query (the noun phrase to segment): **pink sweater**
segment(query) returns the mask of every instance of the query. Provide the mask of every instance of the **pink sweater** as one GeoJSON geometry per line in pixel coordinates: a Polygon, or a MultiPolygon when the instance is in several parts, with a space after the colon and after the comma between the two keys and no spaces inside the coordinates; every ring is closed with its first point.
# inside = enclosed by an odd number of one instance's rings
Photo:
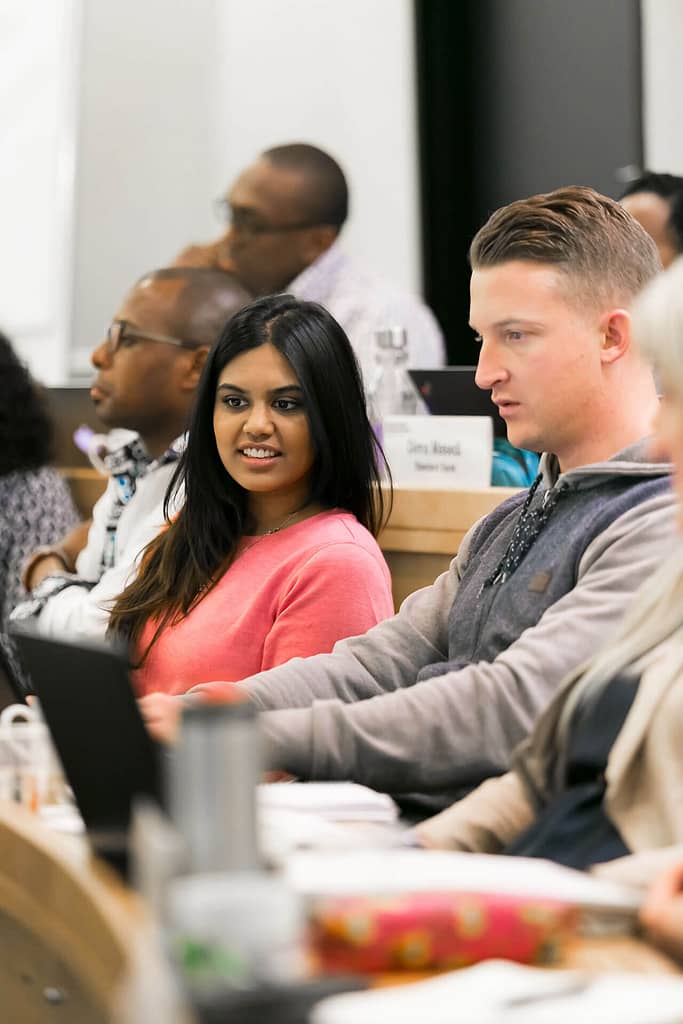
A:
{"type": "MultiPolygon", "coordinates": [[[[300,656],[329,652],[338,639],[362,633],[393,613],[390,574],[376,540],[350,513],[337,510],[324,512],[272,535],[243,537],[236,560],[214,588],[182,621],[164,630],[141,668],[132,674],[139,696],[156,691],[179,695],[198,684],[216,680],[237,681],[300,656]]],[[[143,632],[139,649],[144,650],[154,631],[150,621],[143,632]]]]}

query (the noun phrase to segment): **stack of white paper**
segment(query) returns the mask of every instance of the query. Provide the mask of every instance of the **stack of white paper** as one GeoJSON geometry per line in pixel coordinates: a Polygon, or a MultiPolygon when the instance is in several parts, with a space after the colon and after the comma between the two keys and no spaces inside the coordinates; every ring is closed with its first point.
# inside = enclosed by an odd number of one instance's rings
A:
{"type": "Polygon", "coordinates": [[[355,783],[292,783],[261,784],[258,789],[258,803],[260,808],[315,814],[327,820],[336,822],[355,821],[389,823],[396,821],[398,814],[397,806],[389,796],[355,783]]]}
{"type": "Polygon", "coordinates": [[[588,908],[634,912],[643,896],[640,891],[604,880],[541,859],[421,850],[385,849],[352,851],[339,854],[332,852],[302,852],[293,856],[287,863],[287,877],[296,890],[308,898],[351,895],[375,895],[417,892],[466,892],[511,894],[528,898],[552,898],[588,908]]]}
{"type": "Polygon", "coordinates": [[[386,847],[395,843],[400,834],[396,826],[398,811],[390,797],[359,785],[346,783],[293,783],[264,784],[258,787],[258,819],[261,852],[271,865],[284,865],[290,856],[299,850],[332,851],[349,851],[371,847],[386,847]]]}
{"type": "Polygon", "coordinates": [[[325,1000],[315,1007],[310,1017],[311,1024],[375,1024],[386,1021],[394,1024],[547,1024],[679,1024],[683,1017],[683,979],[664,975],[639,975],[620,973],[597,975],[532,968],[501,961],[491,961],[474,967],[443,975],[429,981],[366,992],[345,994],[325,1000]]]}
{"type": "Polygon", "coordinates": [[[43,805],[40,810],[40,819],[51,828],[57,831],[69,834],[80,835],[85,832],[85,826],[78,810],[74,804],[43,805]]]}

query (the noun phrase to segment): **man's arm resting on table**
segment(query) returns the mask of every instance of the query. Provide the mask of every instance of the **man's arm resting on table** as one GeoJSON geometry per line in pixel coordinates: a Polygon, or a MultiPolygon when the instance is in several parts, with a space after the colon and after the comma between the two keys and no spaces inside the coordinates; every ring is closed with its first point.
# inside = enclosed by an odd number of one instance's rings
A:
{"type": "MultiPolygon", "coordinates": [[[[458,554],[446,572],[439,576],[435,583],[412,594],[404,601],[398,614],[380,623],[363,635],[339,641],[331,653],[300,659],[293,659],[286,664],[243,680],[238,684],[260,710],[308,707],[316,699],[337,698],[345,702],[353,702],[395,690],[413,686],[421,667],[447,659],[448,649],[448,617],[458,586],[468,544],[465,537],[458,554]]],[[[233,685],[216,682],[195,687],[191,692],[204,692],[213,699],[220,699],[222,687],[233,685]]]]}
{"type": "Polygon", "coordinates": [[[387,792],[434,792],[470,786],[508,769],[511,751],[525,737],[567,673],[579,665],[606,641],[640,584],[660,563],[673,538],[671,500],[653,499],[647,512],[641,509],[626,513],[588,547],[580,563],[577,584],[492,662],[480,662],[404,689],[348,704],[337,700],[315,701],[310,708],[271,711],[262,716],[271,754],[269,765],[308,779],[353,780],[387,792]]]}

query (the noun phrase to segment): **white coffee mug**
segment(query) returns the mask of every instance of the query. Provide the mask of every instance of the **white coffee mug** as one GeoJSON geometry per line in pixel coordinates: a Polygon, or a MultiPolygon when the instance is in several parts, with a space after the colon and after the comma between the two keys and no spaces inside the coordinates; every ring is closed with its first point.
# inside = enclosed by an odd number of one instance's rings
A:
{"type": "Polygon", "coordinates": [[[0,800],[13,800],[23,804],[33,810],[38,810],[50,797],[59,799],[56,795],[62,788],[63,773],[47,727],[37,711],[23,704],[15,704],[6,707],[0,715],[0,800]]]}

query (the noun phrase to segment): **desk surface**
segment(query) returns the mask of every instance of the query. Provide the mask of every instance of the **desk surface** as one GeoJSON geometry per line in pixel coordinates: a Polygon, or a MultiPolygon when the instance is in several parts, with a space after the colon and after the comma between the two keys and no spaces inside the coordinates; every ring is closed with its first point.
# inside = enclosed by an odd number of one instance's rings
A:
{"type": "Polygon", "coordinates": [[[3,1021],[42,1024],[48,1019],[76,1024],[117,1024],[126,1020],[128,1015],[120,1015],[122,1002],[147,984],[143,973],[164,979],[165,965],[155,960],[154,923],[141,901],[104,865],[91,856],[83,839],[56,834],[20,806],[0,802],[0,989],[3,1021]]]}
{"type": "MultiPolygon", "coordinates": [[[[517,493],[516,489],[490,487],[477,490],[443,491],[398,489],[394,491],[393,507],[389,521],[379,537],[379,541],[392,574],[394,604],[397,609],[405,597],[416,590],[433,582],[440,573],[446,570],[467,530],[479,519],[508,497],[517,493]]],[[[93,505],[106,486],[106,479],[92,468],[66,467],[61,470],[68,482],[80,513],[84,518],[88,518],[93,505]]]]}
{"type": "MultiPolygon", "coordinates": [[[[518,492],[515,488],[489,487],[488,488],[447,491],[398,489],[394,490],[392,511],[388,522],[379,539],[384,551],[429,554],[453,557],[462,538],[471,525],[507,498],[518,492]]],[[[68,466],[61,469],[72,489],[82,514],[87,518],[93,503],[102,492],[107,479],[91,467],[68,466]]]]}
{"type": "Polygon", "coordinates": [[[476,521],[520,489],[489,487],[488,488],[447,491],[396,489],[390,518],[379,539],[384,551],[431,553],[453,557],[465,533],[476,521]]]}
{"type": "MultiPolygon", "coordinates": [[[[150,973],[157,972],[160,986],[164,984],[165,968],[154,959],[153,923],[145,906],[111,871],[90,856],[83,840],[56,834],[21,808],[0,803],[0,982],[4,1019],[21,1020],[23,1024],[44,1022],[50,993],[64,999],[63,1008],[50,1009],[50,1019],[64,1020],[72,1024],[99,1020],[112,1023],[124,1020],[115,1013],[121,991],[136,986],[136,974],[145,974],[148,989],[150,973]]],[[[681,973],[677,965],[641,940],[622,936],[605,938],[578,938],[571,941],[559,966],[595,971],[625,970],[641,973],[681,973]]],[[[425,978],[425,974],[400,973],[377,978],[377,984],[398,984],[425,978]]]]}
{"type": "Polygon", "coordinates": [[[411,593],[432,583],[440,573],[444,572],[457,552],[464,535],[475,522],[517,491],[513,489],[488,487],[480,490],[436,491],[396,489],[391,516],[378,539],[391,572],[395,609],[411,593]]]}

